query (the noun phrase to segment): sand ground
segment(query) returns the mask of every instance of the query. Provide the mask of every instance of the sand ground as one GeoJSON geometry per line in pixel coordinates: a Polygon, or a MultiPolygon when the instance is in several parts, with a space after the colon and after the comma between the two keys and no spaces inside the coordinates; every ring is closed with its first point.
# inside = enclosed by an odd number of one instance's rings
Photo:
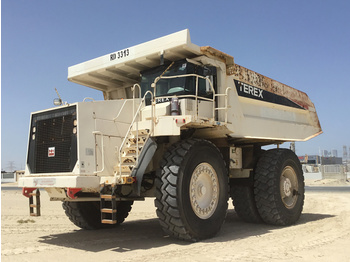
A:
{"type": "MultiPolygon", "coordinates": [[[[84,231],[73,225],[65,215],[60,202],[50,202],[46,193],[42,192],[42,217],[29,217],[28,199],[21,195],[21,191],[8,190],[1,190],[1,261],[8,261],[115,261],[236,261],[316,261],[320,262],[339,261],[350,261],[350,192],[323,192],[307,191],[303,214],[297,224],[289,227],[279,227],[262,224],[250,224],[240,221],[230,204],[226,221],[220,233],[215,238],[195,243],[189,243],[170,238],[164,235],[157,221],[153,199],[148,199],[143,202],[136,202],[127,220],[117,228],[92,231],[84,231]]],[[[311,185],[327,185],[325,181],[310,181],[311,185]]],[[[334,183],[328,181],[328,184],[340,184],[334,183]]]]}

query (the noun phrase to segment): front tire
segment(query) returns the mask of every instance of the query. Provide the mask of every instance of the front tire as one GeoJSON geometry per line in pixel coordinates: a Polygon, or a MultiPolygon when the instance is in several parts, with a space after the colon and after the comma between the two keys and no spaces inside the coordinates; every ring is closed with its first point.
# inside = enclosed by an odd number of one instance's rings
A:
{"type": "Polygon", "coordinates": [[[174,144],[165,155],[156,179],[156,186],[157,190],[155,203],[162,228],[169,235],[182,239],[195,241],[212,237],[218,233],[224,221],[228,205],[228,181],[227,170],[222,155],[215,145],[205,140],[191,139],[174,144]]]}
{"type": "Polygon", "coordinates": [[[296,155],[291,150],[285,149],[274,149],[265,152],[258,161],[254,178],[254,189],[256,205],[259,213],[264,222],[273,225],[282,225],[282,226],[294,224],[300,217],[303,208],[304,200],[304,178],[300,162],[296,155]]]}

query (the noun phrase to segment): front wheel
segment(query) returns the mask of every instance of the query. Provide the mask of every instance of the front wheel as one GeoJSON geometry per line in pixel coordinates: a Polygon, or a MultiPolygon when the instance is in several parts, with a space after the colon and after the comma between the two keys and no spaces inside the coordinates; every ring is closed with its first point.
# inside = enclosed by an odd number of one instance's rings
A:
{"type": "Polygon", "coordinates": [[[228,205],[228,181],[227,170],[222,155],[215,145],[205,140],[191,139],[180,142],[171,147],[165,155],[161,165],[161,169],[157,176],[156,183],[157,190],[155,204],[157,208],[157,214],[164,231],[170,235],[182,239],[196,241],[214,236],[218,233],[224,221],[228,205]]]}
{"type": "Polygon", "coordinates": [[[285,149],[274,149],[265,152],[258,161],[254,178],[254,189],[256,205],[259,213],[264,222],[275,225],[290,225],[295,223],[299,218],[303,209],[304,199],[304,178],[300,162],[296,155],[291,150],[285,149]]]}

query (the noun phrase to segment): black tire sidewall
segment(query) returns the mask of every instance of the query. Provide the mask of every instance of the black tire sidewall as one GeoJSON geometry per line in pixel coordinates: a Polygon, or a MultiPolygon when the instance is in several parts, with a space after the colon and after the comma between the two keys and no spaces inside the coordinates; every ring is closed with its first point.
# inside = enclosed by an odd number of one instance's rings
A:
{"type": "Polygon", "coordinates": [[[181,165],[178,177],[177,192],[179,204],[179,211],[185,225],[192,235],[199,239],[207,238],[216,234],[219,230],[226,216],[228,196],[228,180],[226,167],[221,154],[216,147],[204,141],[199,141],[188,151],[181,165]],[[194,212],[190,200],[190,183],[193,172],[197,166],[202,163],[208,163],[213,167],[217,174],[219,186],[219,195],[218,204],[212,216],[207,219],[200,219],[194,212]]]}

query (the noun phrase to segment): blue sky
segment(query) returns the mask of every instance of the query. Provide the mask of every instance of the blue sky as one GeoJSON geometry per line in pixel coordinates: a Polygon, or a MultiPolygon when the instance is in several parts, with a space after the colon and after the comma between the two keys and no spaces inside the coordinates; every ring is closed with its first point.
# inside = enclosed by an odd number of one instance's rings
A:
{"type": "Polygon", "coordinates": [[[341,157],[343,145],[350,146],[349,132],[350,128],[349,114],[350,88],[349,80],[350,72],[350,2],[345,0],[305,1],[300,0],[290,1],[273,0],[259,1],[205,1],[166,1],[68,0],[53,1],[41,0],[2,0],[1,15],[1,168],[6,170],[11,160],[18,170],[25,167],[30,112],[45,109],[53,106],[52,102],[56,95],[54,88],[57,88],[63,100],[70,102],[82,101],[86,97],[93,97],[99,100],[103,99],[102,93],[67,81],[67,68],[72,65],[184,29],[190,29],[192,42],[200,46],[209,45],[235,57],[236,63],[308,93],[316,107],[324,134],[307,142],[297,143],[297,154],[317,154],[320,149],[336,149],[341,157]]]}

